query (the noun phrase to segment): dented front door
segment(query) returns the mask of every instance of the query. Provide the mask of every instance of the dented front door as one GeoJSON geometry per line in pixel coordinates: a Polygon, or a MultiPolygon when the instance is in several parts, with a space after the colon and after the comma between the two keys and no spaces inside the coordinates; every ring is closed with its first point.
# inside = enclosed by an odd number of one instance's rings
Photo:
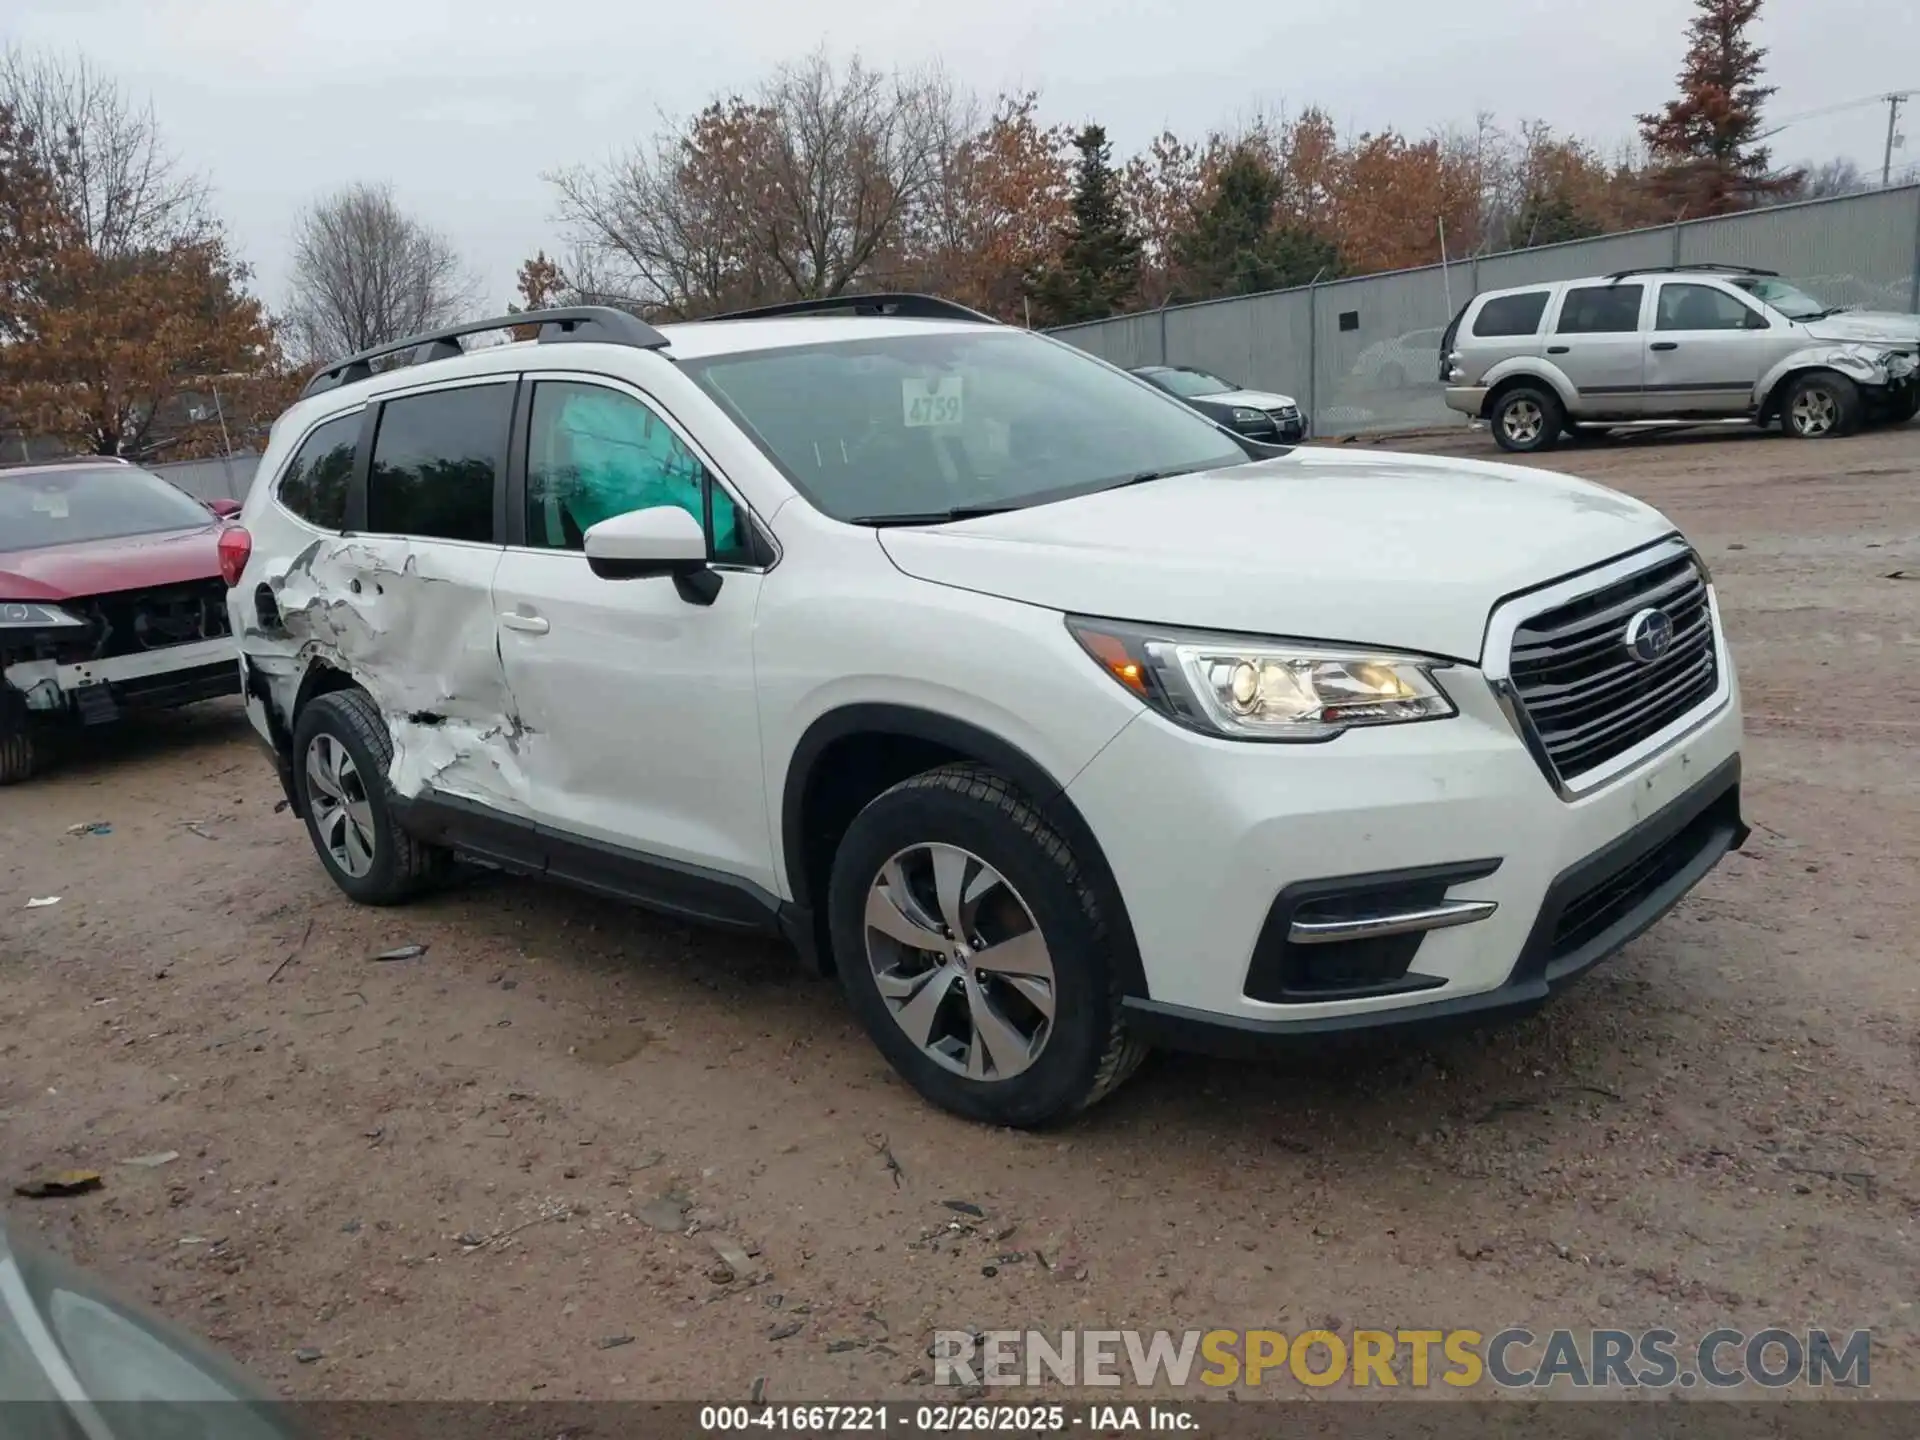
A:
{"type": "Polygon", "coordinates": [[[501,564],[494,593],[505,672],[524,726],[522,750],[530,791],[544,823],[570,834],[641,854],[720,872],[775,891],[752,670],[751,629],[761,575],[728,572],[712,605],[689,604],[670,579],[608,580],[595,577],[580,552],[512,549],[501,564]]]}
{"type": "MultiPolygon", "coordinates": [[[[525,471],[509,495],[511,542],[495,579],[494,600],[505,676],[524,726],[521,745],[531,797],[543,824],[618,855],[600,857],[612,865],[657,860],[745,881],[776,894],[753,681],[752,628],[762,576],[750,560],[750,520],[720,486],[706,460],[657,402],[639,390],[602,378],[556,374],[527,376],[525,471]],[[682,505],[707,528],[718,592],[690,599],[669,577],[611,580],[595,576],[582,549],[586,530],[611,515],[661,505],[682,505]]],[[[596,859],[575,853],[572,862],[590,868],[596,859]]]]}

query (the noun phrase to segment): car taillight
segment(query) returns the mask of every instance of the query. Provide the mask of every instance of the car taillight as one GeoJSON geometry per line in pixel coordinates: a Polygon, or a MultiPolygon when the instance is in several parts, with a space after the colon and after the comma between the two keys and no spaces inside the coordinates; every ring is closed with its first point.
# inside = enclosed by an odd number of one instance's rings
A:
{"type": "Polygon", "coordinates": [[[226,585],[231,588],[238,584],[249,560],[251,552],[251,535],[243,526],[232,525],[222,530],[218,538],[217,549],[220,573],[226,585]]]}

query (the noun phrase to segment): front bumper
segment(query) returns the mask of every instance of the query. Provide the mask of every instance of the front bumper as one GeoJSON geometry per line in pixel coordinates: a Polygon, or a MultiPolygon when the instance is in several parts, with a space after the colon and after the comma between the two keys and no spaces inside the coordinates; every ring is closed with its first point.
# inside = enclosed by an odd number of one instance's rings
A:
{"type": "Polygon", "coordinates": [[[109,723],[131,713],[176,707],[238,693],[237,647],[231,638],[221,637],[92,661],[64,664],[54,661],[21,661],[5,668],[4,682],[19,695],[28,720],[38,723],[79,723],[85,725],[109,723]]]}
{"type": "Polygon", "coordinates": [[[1556,793],[1477,671],[1455,668],[1443,681],[1461,711],[1454,719],[1357,731],[1323,745],[1263,745],[1198,737],[1148,713],[1137,718],[1070,785],[1068,793],[1101,843],[1128,912],[1141,963],[1125,1001],[1142,1034],[1183,1047],[1238,1051],[1269,1041],[1527,1009],[1646,929],[1746,836],[1739,815],[1738,763],[1741,728],[1738,687],[1729,665],[1725,701],[1668,748],[1602,786],[1569,800],[1556,793]],[[1421,904],[1472,908],[1472,920],[1422,932],[1402,980],[1305,993],[1263,976],[1256,962],[1271,944],[1277,897],[1325,888],[1326,877],[1364,877],[1382,884],[1410,872],[1446,881],[1414,898],[1421,904]],[[1566,905],[1583,896],[1596,921],[1571,937],[1557,934],[1566,905]],[[1604,896],[1616,879],[1634,893],[1604,896]]]}
{"type": "Polygon", "coordinates": [[[1302,412],[1284,416],[1276,412],[1267,412],[1258,421],[1232,422],[1230,428],[1247,438],[1265,443],[1295,443],[1306,437],[1308,430],[1307,420],[1302,412]]]}
{"type": "Polygon", "coordinates": [[[1425,1000],[1396,1009],[1294,1021],[1220,1016],[1133,996],[1123,1002],[1131,1029],[1145,1041],[1166,1047],[1245,1057],[1292,1041],[1387,1029],[1400,1032],[1436,1030],[1514,1017],[1531,1011],[1649,929],[1690,891],[1728,851],[1740,848],[1749,833],[1740,808],[1740,761],[1737,755],[1693,789],[1598,852],[1567,868],[1551,884],[1520,956],[1506,982],[1492,990],[1445,1000],[1425,1000]],[[1597,912],[1598,924],[1581,924],[1589,911],[1597,912]]]}

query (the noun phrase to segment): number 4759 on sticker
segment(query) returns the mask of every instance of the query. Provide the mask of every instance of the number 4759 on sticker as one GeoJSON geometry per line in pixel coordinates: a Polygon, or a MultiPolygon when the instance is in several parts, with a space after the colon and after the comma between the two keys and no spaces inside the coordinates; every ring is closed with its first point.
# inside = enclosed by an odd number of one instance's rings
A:
{"type": "Polygon", "coordinates": [[[959,375],[947,375],[930,382],[917,379],[902,380],[904,422],[907,427],[948,426],[961,424],[963,414],[963,381],[959,375]]]}

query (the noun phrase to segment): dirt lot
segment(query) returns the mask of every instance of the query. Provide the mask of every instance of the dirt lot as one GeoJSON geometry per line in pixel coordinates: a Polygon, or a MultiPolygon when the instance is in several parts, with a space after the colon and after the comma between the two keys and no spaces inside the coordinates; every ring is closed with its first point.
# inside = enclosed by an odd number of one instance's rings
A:
{"type": "MultiPolygon", "coordinates": [[[[1873,1327],[1875,1390],[1920,1397],[1913,1227],[1920,1216],[1920,946],[1920,585],[1883,577],[1920,571],[1920,427],[1815,446],[1774,438],[1642,441],[1563,451],[1550,460],[1661,504],[1711,560],[1744,672],[1752,841],[1665,922],[1539,1018],[1486,1036],[1271,1069],[1164,1056],[1074,1129],[1046,1135],[995,1133],[935,1114],[893,1078],[826,984],[806,979],[780,949],[723,939],[534,884],[489,877],[405,911],[356,910],[325,879],[236,710],[205,706],[0,799],[0,1152],[9,1178],[47,1164],[100,1168],[105,1190],[82,1198],[4,1201],[9,1216],[220,1342],[296,1397],[704,1397],[841,1398],[915,1394],[933,1329],[970,1326],[1472,1326],[1873,1327]],[[710,1241],[718,1233],[756,1253],[732,1284],[710,1241]],[[415,960],[369,959],[404,943],[430,947],[415,960]],[[171,1149],[180,1158],[149,1169],[120,1162],[171,1149]],[[661,1228],[686,1203],[694,1235],[661,1228]]],[[[1492,456],[1485,437],[1448,448],[1492,456]]]]}

